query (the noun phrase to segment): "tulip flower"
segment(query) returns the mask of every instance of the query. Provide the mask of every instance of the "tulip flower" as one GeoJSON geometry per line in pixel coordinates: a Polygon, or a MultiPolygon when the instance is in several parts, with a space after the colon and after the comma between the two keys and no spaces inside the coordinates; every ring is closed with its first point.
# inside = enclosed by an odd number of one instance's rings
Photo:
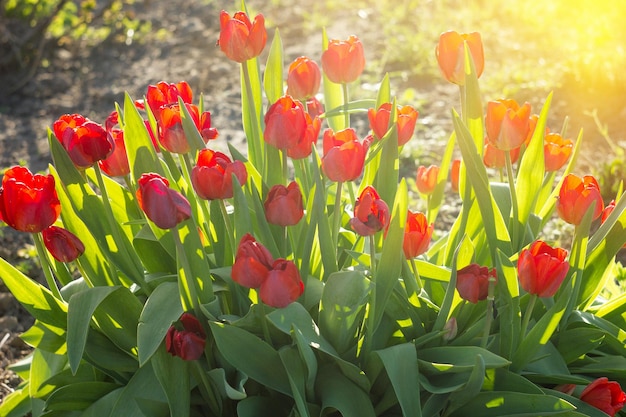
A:
{"type": "Polygon", "coordinates": [[[199,359],[203,354],[206,342],[206,334],[200,323],[196,317],[189,313],[184,313],[179,320],[179,325],[183,329],[179,330],[176,325],[169,328],[165,338],[166,348],[167,352],[173,356],[177,356],[184,360],[190,361],[199,359]]]}
{"type": "Polygon", "coordinates": [[[452,189],[455,193],[459,191],[459,184],[460,172],[461,160],[459,159],[455,159],[451,162],[450,175],[450,181],[452,189]]]}
{"type": "Polygon", "coordinates": [[[461,298],[475,304],[479,301],[486,299],[488,295],[489,281],[490,276],[491,277],[497,280],[495,268],[490,268],[476,264],[470,264],[465,267],[457,271],[457,279],[456,288],[461,298]]]}
{"type": "Polygon", "coordinates": [[[568,139],[563,139],[558,133],[550,133],[545,135],[544,142],[544,149],[545,171],[548,172],[556,171],[563,167],[571,155],[573,148],[573,142],[568,139]]]}
{"type": "Polygon", "coordinates": [[[439,167],[435,165],[430,165],[429,167],[421,166],[418,167],[416,178],[416,185],[420,193],[428,195],[433,192],[437,184],[437,179],[439,172],[439,167]]]}
{"type": "Polygon", "coordinates": [[[231,276],[234,281],[243,286],[249,288],[259,288],[266,279],[274,261],[272,256],[268,249],[260,243],[256,241],[252,235],[246,234],[240,241],[232,268],[231,272],[231,276]]]}
{"type": "MultiPolygon", "coordinates": [[[[506,160],[505,151],[500,150],[489,142],[486,137],[483,155],[483,162],[486,167],[498,169],[503,169],[506,164],[506,160]]],[[[520,151],[520,147],[510,150],[511,163],[514,164],[519,158],[520,151]]]]}
{"type": "Polygon", "coordinates": [[[211,113],[205,110],[200,116],[199,124],[198,125],[198,129],[203,140],[206,144],[209,140],[213,140],[218,137],[218,133],[217,129],[211,126],[211,113]]]}
{"type": "Polygon", "coordinates": [[[107,133],[103,126],[84,117],[78,114],[65,114],[53,123],[53,130],[55,135],[67,152],[74,165],[79,169],[85,169],[91,167],[98,161],[107,158],[113,151],[115,145],[112,138],[107,133]]]}
{"type": "Polygon", "coordinates": [[[322,170],[327,177],[332,181],[339,182],[352,181],[358,178],[362,174],[367,149],[367,145],[359,142],[355,130],[350,128],[333,133],[332,129],[328,129],[324,132],[323,139],[323,147],[324,155],[322,159],[322,170]]]}
{"type": "Polygon", "coordinates": [[[590,176],[585,176],[581,178],[573,174],[568,174],[564,179],[561,187],[559,191],[559,196],[556,205],[557,212],[560,218],[569,223],[575,225],[579,225],[591,205],[595,202],[595,206],[592,219],[593,220],[597,219],[602,213],[604,206],[598,183],[594,177],[590,176]]]}
{"type": "MultiPolygon", "coordinates": [[[[398,146],[402,146],[410,140],[413,134],[419,113],[411,106],[397,107],[397,124],[398,146]]],[[[370,127],[376,138],[381,139],[387,133],[389,126],[389,122],[391,115],[391,103],[384,103],[376,110],[372,108],[368,110],[368,116],[370,127]]]]}
{"type": "Polygon", "coordinates": [[[612,417],[623,408],[626,402],[626,393],[623,392],[619,383],[614,381],[610,381],[605,377],[600,377],[587,386],[582,392],[579,399],[602,411],[612,417]]]}
{"type": "Polygon", "coordinates": [[[61,210],[61,206],[55,188],[55,181],[53,175],[32,174],[26,167],[15,166],[5,171],[0,190],[0,219],[16,230],[31,233],[38,233],[50,226],[57,220],[61,210]]]}
{"type": "Polygon", "coordinates": [[[233,197],[233,190],[232,175],[233,173],[242,186],[247,180],[247,172],[244,164],[240,161],[231,161],[229,157],[223,153],[207,149],[202,149],[198,155],[197,164],[192,170],[191,177],[193,188],[200,198],[209,200],[218,199],[224,199],[233,197]]]}
{"type": "Polygon", "coordinates": [[[309,113],[305,113],[306,127],[304,134],[297,141],[294,146],[287,148],[287,155],[293,159],[302,159],[308,157],[312,152],[312,147],[317,141],[321,127],[321,122],[320,118],[316,116],[312,118],[309,113]]]}
{"type": "Polygon", "coordinates": [[[482,42],[480,34],[476,32],[465,34],[460,34],[454,31],[448,31],[440,35],[439,41],[435,51],[439,67],[445,79],[450,82],[459,85],[465,85],[465,50],[464,45],[467,43],[474,65],[477,77],[480,77],[484,68],[484,55],[482,42]]]}
{"type": "Polygon", "coordinates": [[[320,116],[325,112],[323,104],[317,99],[317,98],[313,97],[306,101],[307,111],[311,118],[315,118],[320,116]]]}
{"type": "Polygon", "coordinates": [[[429,225],[426,215],[421,212],[414,212],[408,210],[407,218],[404,232],[403,243],[403,250],[404,254],[407,259],[412,259],[426,252],[430,243],[434,227],[433,223],[429,225]]]}
{"type": "Polygon", "coordinates": [[[529,130],[529,120],[531,109],[530,103],[526,103],[520,107],[516,101],[511,99],[505,99],[496,101],[490,101],[487,106],[487,112],[485,121],[487,136],[490,143],[495,147],[503,151],[508,151],[520,147],[527,138],[529,130]]]}
{"type": "Polygon", "coordinates": [[[218,44],[227,57],[235,62],[242,63],[250,59],[257,57],[261,53],[265,46],[267,39],[264,16],[260,13],[255,17],[252,23],[245,12],[237,12],[231,17],[226,11],[222,11],[220,15],[220,23],[221,29],[218,44]]]}
{"type": "Polygon", "coordinates": [[[360,76],[364,69],[365,65],[364,49],[360,40],[352,34],[347,40],[343,41],[334,39],[329,41],[327,49],[323,53],[321,58],[322,68],[327,77],[331,82],[339,84],[345,84],[353,82],[360,76]]]}
{"type": "MultiPolygon", "coordinates": [[[[190,146],[184,131],[182,123],[182,113],[179,104],[171,104],[160,107],[160,117],[157,119],[159,132],[158,138],[160,143],[163,148],[172,153],[183,154],[190,151],[190,146]]],[[[197,106],[186,103],[185,105],[190,114],[195,125],[199,127],[199,112],[197,106]]]]}
{"type": "Polygon", "coordinates": [[[350,221],[351,226],[356,233],[362,236],[370,236],[381,230],[385,229],[389,226],[390,214],[389,207],[379,196],[375,188],[371,186],[366,186],[357,199],[354,206],[354,216],[350,221]]]}
{"type": "Polygon", "coordinates": [[[143,173],[138,181],[138,188],[136,193],[137,201],[140,207],[149,219],[162,229],[169,229],[174,227],[179,223],[189,218],[191,214],[191,208],[189,202],[181,193],[169,188],[169,181],[165,178],[155,173],[143,173]]]}
{"type": "Polygon", "coordinates": [[[304,136],[307,129],[307,124],[306,113],[303,106],[299,101],[295,101],[289,96],[283,96],[270,107],[265,116],[265,128],[263,135],[265,142],[281,150],[285,150],[296,146],[300,139],[304,136]]]}
{"type": "Polygon", "coordinates": [[[303,200],[301,192],[297,182],[293,181],[286,187],[280,184],[273,186],[270,190],[264,204],[266,218],[269,223],[285,227],[297,224],[303,216],[303,200]]]}
{"type": "Polygon", "coordinates": [[[149,85],[147,89],[146,98],[148,105],[156,119],[159,120],[162,107],[173,104],[178,104],[179,96],[184,103],[192,103],[193,95],[192,89],[187,82],[183,81],[176,83],[169,83],[162,81],[154,85],[149,85]]]}
{"type": "Polygon", "coordinates": [[[84,253],[85,247],[81,240],[75,235],[69,231],[63,228],[55,226],[50,226],[42,231],[43,242],[48,250],[55,259],[60,262],[70,262],[74,260],[84,253]]]}
{"type": "Polygon", "coordinates": [[[112,138],[115,144],[114,151],[105,159],[98,161],[98,164],[101,170],[110,177],[124,177],[130,173],[130,168],[125,144],[123,131],[120,129],[112,129],[107,132],[112,138]]]}
{"type": "Polygon", "coordinates": [[[287,306],[298,299],[304,290],[304,285],[297,267],[293,262],[283,259],[277,259],[272,265],[271,269],[268,273],[266,278],[260,287],[259,295],[264,304],[277,308],[283,308],[287,306]]]}
{"type": "Polygon", "coordinates": [[[316,95],[320,87],[321,77],[321,73],[319,67],[315,61],[307,57],[302,56],[297,58],[289,65],[287,80],[287,94],[297,100],[305,101],[316,95]]]}
{"type": "Polygon", "coordinates": [[[529,248],[521,251],[519,257],[517,266],[519,279],[521,287],[527,292],[542,297],[550,297],[554,295],[559,288],[566,276],[569,269],[569,265],[565,258],[567,257],[567,251],[561,248],[554,248],[542,241],[538,240],[531,244],[529,248]]]}

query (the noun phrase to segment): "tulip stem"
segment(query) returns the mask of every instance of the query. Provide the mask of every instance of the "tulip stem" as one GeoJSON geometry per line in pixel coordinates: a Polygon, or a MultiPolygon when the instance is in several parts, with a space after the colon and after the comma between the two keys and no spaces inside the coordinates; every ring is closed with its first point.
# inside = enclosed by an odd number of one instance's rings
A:
{"type": "Polygon", "coordinates": [[[511,232],[511,241],[514,247],[517,247],[518,243],[519,210],[518,208],[518,204],[512,167],[511,155],[510,151],[505,151],[505,159],[507,171],[507,176],[509,184],[511,198],[512,212],[512,217],[510,226],[511,232]]]}
{"type": "Polygon", "coordinates": [[[247,109],[250,117],[249,124],[252,130],[252,140],[248,139],[250,159],[254,166],[258,168],[259,172],[263,173],[265,178],[267,177],[265,170],[265,162],[261,155],[261,133],[259,130],[258,120],[256,109],[256,105],[252,91],[253,91],[248,66],[248,61],[241,63],[245,87],[245,91],[248,105],[247,109]]]}
{"type": "Polygon", "coordinates": [[[193,373],[202,383],[200,384],[201,388],[200,390],[201,394],[207,402],[210,408],[214,415],[221,415],[221,407],[219,403],[217,394],[200,363],[198,360],[194,360],[192,364],[192,369],[193,373]]]}
{"type": "Polygon", "coordinates": [[[260,319],[261,321],[261,325],[264,337],[266,342],[271,346],[273,346],[273,344],[271,336],[267,322],[267,316],[266,308],[265,304],[261,300],[260,293],[260,289],[257,289],[257,301],[260,311],[261,315],[260,319]]]}
{"type": "Polygon", "coordinates": [[[348,110],[349,96],[348,86],[347,83],[342,83],[343,98],[344,116],[344,122],[345,124],[344,129],[346,129],[350,127],[350,118],[348,110]]]}
{"type": "Polygon", "coordinates": [[[423,283],[421,280],[417,266],[415,259],[416,258],[411,258],[411,265],[417,286],[417,295],[420,295],[423,287],[423,283]]]}
{"type": "Polygon", "coordinates": [[[490,332],[491,334],[491,327],[493,320],[494,307],[496,278],[490,275],[489,274],[488,281],[488,287],[487,304],[485,320],[485,326],[482,340],[481,347],[486,348],[488,343],[490,332]]]}
{"type": "Polygon", "coordinates": [[[54,277],[52,273],[52,269],[47,256],[47,250],[44,246],[41,232],[32,234],[35,245],[39,258],[45,277],[47,283],[50,290],[55,298],[59,300],[63,300],[61,294],[57,285],[54,277]]]}
{"type": "Polygon", "coordinates": [[[224,200],[220,198],[219,205],[222,216],[224,220],[224,224],[226,229],[226,233],[228,237],[231,250],[233,257],[236,253],[237,247],[236,247],[234,231],[230,220],[224,200]]]}
{"type": "Polygon", "coordinates": [[[177,259],[183,270],[184,278],[184,282],[182,282],[180,274],[178,274],[179,282],[179,287],[187,287],[186,291],[181,291],[184,296],[187,295],[186,306],[183,302],[183,308],[187,308],[191,307],[197,317],[202,317],[203,314],[200,308],[196,288],[192,271],[183,245],[179,235],[178,226],[170,230],[171,232],[175,243],[177,255],[177,259]]]}
{"type": "Polygon", "coordinates": [[[361,351],[360,355],[362,363],[366,362],[370,352],[371,353],[374,334],[374,329],[376,317],[376,285],[375,262],[375,245],[376,247],[374,236],[369,236],[370,243],[371,281],[369,297],[369,306],[365,323],[365,332],[362,351],[361,351]]]}
{"type": "Polygon", "coordinates": [[[525,312],[521,326],[521,334],[520,334],[522,339],[525,337],[526,333],[532,313],[535,304],[538,297],[537,294],[530,294],[530,298],[525,312]]]}
{"type": "Polygon", "coordinates": [[[337,182],[336,196],[335,201],[333,216],[334,224],[332,232],[333,240],[333,244],[338,248],[338,238],[339,230],[341,225],[342,209],[341,204],[342,194],[343,182],[339,181],[341,182],[337,182]]]}

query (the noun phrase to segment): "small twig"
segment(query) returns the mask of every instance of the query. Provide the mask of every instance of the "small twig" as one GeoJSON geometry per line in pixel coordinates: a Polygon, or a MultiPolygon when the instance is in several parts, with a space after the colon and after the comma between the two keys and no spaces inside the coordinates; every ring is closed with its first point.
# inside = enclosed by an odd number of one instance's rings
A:
{"type": "Polygon", "coordinates": [[[2,339],[1,341],[0,339],[0,350],[8,340],[10,337],[10,333],[7,332],[2,339]]]}

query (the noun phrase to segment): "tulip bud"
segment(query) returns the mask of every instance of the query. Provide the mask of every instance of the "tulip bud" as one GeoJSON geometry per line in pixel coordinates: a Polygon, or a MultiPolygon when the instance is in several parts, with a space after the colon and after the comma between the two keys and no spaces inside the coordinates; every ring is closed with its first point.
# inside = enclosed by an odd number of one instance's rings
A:
{"type": "Polygon", "coordinates": [[[307,127],[307,122],[304,109],[302,105],[299,101],[295,101],[289,96],[284,96],[270,106],[265,116],[265,128],[263,135],[265,142],[281,150],[285,150],[296,146],[298,142],[305,134],[307,127]]]}
{"type": "Polygon", "coordinates": [[[575,225],[580,225],[585,214],[593,203],[595,203],[592,219],[595,220],[601,215],[604,208],[604,203],[600,191],[599,186],[595,178],[591,176],[585,176],[581,178],[573,174],[568,174],[564,179],[560,189],[556,207],[559,217],[568,223],[575,225]]]}
{"type": "Polygon", "coordinates": [[[356,233],[362,236],[370,236],[381,230],[385,229],[389,226],[390,214],[388,206],[379,196],[374,187],[368,186],[363,189],[355,204],[354,209],[354,216],[350,221],[351,226],[356,233]]]}
{"type": "Polygon", "coordinates": [[[267,38],[264,18],[262,14],[258,14],[252,23],[245,12],[236,12],[232,18],[226,11],[222,11],[220,15],[220,23],[221,29],[218,44],[220,48],[228,58],[238,63],[242,63],[259,55],[265,46],[267,38]]]}
{"type": "Polygon", "coordinates": [[[419,212],[408,211],[403,240],[403,250],[404,254],[407,259],[412,259],[427,251],[430,242],[434,227],[432,223],[429,226],[426,214],[419,212]]]}
{"type": "Polygon", "coordinates": [[[367,146],[359,142],[355,130],[350,128],[334,133],[331,129],[327,129],[324,133],[323,142],[324,157],[322,159],[322,171],[331,181],[342,182],[355,180],[361,175],[363,168],[367,150],[367,146]]]}
{"type": "Polygon", "coordinates": [[[585,402],[602,411],[611,417],[615,416],[624,406],[626,402],[626,393],[623,392],[619,383],[614,381],[610,381],[605,376],[597,379],[587,386],[580,395],[580,399],[585,402]]]}
{"type": "Polygon", "coordinates": [[[285,227],[297,224],[303,216],[303,201],[301,192],[297,183],[293,181],[286,187],[280,184],[272,187],[264,204],[266,218],[269,223],[285,227]]]}
{"type": "Polygon", "coordinates": [[[272,256],[267,248],[255,240],[252,235],[246,234],[240,241],[235,258],[235,261],[232,267],[231,274],[233,280],[243,286],[249,288],[259,288],[266,279],[274,261],[272,256]]]}
{"type": "Polygon", "coordinates": [[[179,330],[175,325],[169,328],[165,338],[166,348],[167,352],[173,356],[177,356],[184,360],[198,360],[203,354],[206,342],[206,334],[197,318],[189,313],[184,313],[178,321],[184,330],[179,330]]]}
{"type": "Polygon", "coordinates": [[[287,94],[291,96],[295,99],[305,101],[316,95],[320,87],[321,77],[321,73],[319,67],[316,62],[307,57],[302,56],[297,58],[290,65],[288,70],[287,85],[287,94]]]}
{"type": "Polygon", "coordinates": [[[566,260],[567,255],[567,251],[561,248],[553,248],[544,242],[539,240],[532,243],[529,248],[521,251],[519,257],[517,266],[519,279],[521,287],[527,292],[531,294],[535,294],[540,297],[550,297],[554,295],[565,278],[569,269],[569,264],[566,260]]]}
{"type": "Polygon", "coordinates": [[[452,190],[455,192],[459,192],[459,186],[460,172],[461,160],[459,159],[454,159],[451,164],[450,177],[450,181],[452,190]]]}
{"type": "Polygon", "coordinates": [[[261,300],[266,304],[272,307],[279,308],[283,308],[298,299],[304,290],[304,285],[302,281],[297,267],[293,262],[283,259],[277,259],[273,264],[271,269],[268,274],[266,279],[261,285],[259,293],[261,300]]]}
{"type": "Polygon", "coordinates": [[[181,193],[169,188],[169,181],[165,178],[155,173],[145,173],[139,178],[138,183],[139,186],[136,193],[137,201],[139,205],[149,219],[162,229],[169,229],[174,227],[179,223],[189,218],[191,214],[191,208],[189,202],[181,193]]]}
{"type": "Polygon", "coordinates": [[[85,247],[81,240],[76,235],[65,229],[55,226],[50,226],[42,231],[42,235],[45,246],[55,259],[60,262],[70,262],[76,259],[85,252],[85,247]]]}
{"type": "Polygon", "coordinates": [[[476,32],[465,34],[460,34],[454,31],[448,31],[441,35],[435,51],[438,63],[441,71],[445,79],[449,82],[460,85],[465,85],[465,43],[467,43],[472,60],[473,60],[477,78],[481,77],[484,67],[484,55],[482,42],[480,34],[476,32]]]}
{"type": "Polygon", "coordinates": [[[112,129],[107,132],[112,138],[115,144],[114,151],[105,159],[98,161],[98,164],[101,170],[110,177],[124,177],[130,173],[130,168],[128,160],[123,131],[120,129],[112,129]]]}
{"type": "Polygon", "coordinates": [[[477,264],[471,264],[457,271],[457,279],[456,288],[461,298],[475,304],[479,301],[486,299],[488,295],[489,281],[490,277],[496,280],[496,270],[493,268],[490,269],[485,266],[480,266],[477,264]]]}
{"type": "Polygon", "coordinates": [[[202,149],[198,155],[197,164],[192,170],[191,177],[193,188],[200,198],[209,200],[218,199],[224,199],[233,197],[233,190],[232,175],[233,173],[242,186],[247,180],[247,171],[244,164],[240,161],[231,161],[229,157],[221,152],[213,151],[209,149],[202,149]]]}
{"type": "Polygon", "coordinates": [[[328,44],[328,48],[323,52],[321,60],[323,70],[329,80],[334,83],[341,84],[349,83],[355,81],[361,74],[365,66],[365,60],[363,47],[361,42],[356,36],[352,35],[346,41],[334,40],[330,40],[328,44]]]}
{"type": "Polygon", "coordinates": [[[527,138],[530,127],[529,117],[530,119],[531,105],[527,103],[520,107],[516,101],[511,99],[507,100],[490,101],[487,106],[487,113],[485,119],[485,123],[488,140],[495,147],[503,151],[509,151],[519,147],[524,143],[527,138]]]}
{"type": "Polygon", "coordinates": [[[563,139],[558,133],[550,133],[545,135],[544,142],[545,171],[548,172],[556,171],[563,167],[569,158],[573,150],[573,142],[568,139],[563,139]]]}
{"type": "Polygon", "coordinates": [[[112,153],[115,146],[113,139],[100,124],[94,122],[78,114],[67,114],[60,117],[53,125],[53,130],[57,138],[67,152],[74,165],[79,169],[85,169],[91,167],[98,161],[106,158],[112,153]]]}
{"type": "Polygon", "coordinates": [[[430,165],[429,167],[421,166],[418,167],[416,179],[416,185],[420,193],[428,195],[433,192],[437,184],[437,179],[439,172],[439,167],[435,165],[430,165]]]}
{"type": "Polygon", "coordinates": [[[172,104],[178,104],[179,96],[184,103],[191,103],[193,98],[193,93],[191,88],[187,82],[183,81],[176,83],[169,83],[162,81],[154,85],[149,85],[147,89],[146,100],[150,109],[157,120],[161,119],[160,118],[161,107],[172,104]]]}

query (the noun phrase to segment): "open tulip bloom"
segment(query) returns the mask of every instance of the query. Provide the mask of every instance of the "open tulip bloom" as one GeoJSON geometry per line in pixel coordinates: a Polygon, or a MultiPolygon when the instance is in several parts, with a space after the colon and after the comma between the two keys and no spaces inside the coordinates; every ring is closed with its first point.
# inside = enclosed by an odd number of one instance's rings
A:
{"type": "Polygon", "coordinates": [[[126,95],[102,125],[77,114],[61,116],[47,133],[53,162],[47,174],[34,174],[22,166],[6,170],[0,191],[0,217],[8,226],[32,235],[46,278],[45,285],[34,281],[0,258],[0,278],[36,321],[22,337],[35,351],[13,368],[24,382],[0,404],[0,416],[176,416],[277,417],[474,416],[624,416],[626,376],[626,296],[613,277],[625,274],[615,256],[626,242],[626,199],[619,193],[605,211],[597,180],[572,174],[582,138],[570,142],[547,132],[551,94],[536,118],[511,98],[482,104],[477,77],[490,66],[479,35],[449,32],[433,40],[443,77],[458,86],[464,110],[451,112],[454,129],[438,161],[418,161],[419,171],[400,175],[407,141],[413,140],[418,110],[391,97],[391,78],[385,75],[374,98],[350,90],[365,71],[364,46],[355,34],[344,41],[330,40],[325,32],[319,55],[285,63],[278,30],[267,50],[264,17],[222,11],[219,49],[234,72],[240,69],[246,149],[235,148],[219,137],[209,115],[211,103],[185,82],[161,82],[146,89],[145,102],[126,95]],[[556,220],[571,238],[553,242],[544,228],[556,220]],[[447,199],[457,200],[461,211],[443,221],[447,199]],[[368,117],[370,125],[352,123],[356,116],[368,117]]]}

